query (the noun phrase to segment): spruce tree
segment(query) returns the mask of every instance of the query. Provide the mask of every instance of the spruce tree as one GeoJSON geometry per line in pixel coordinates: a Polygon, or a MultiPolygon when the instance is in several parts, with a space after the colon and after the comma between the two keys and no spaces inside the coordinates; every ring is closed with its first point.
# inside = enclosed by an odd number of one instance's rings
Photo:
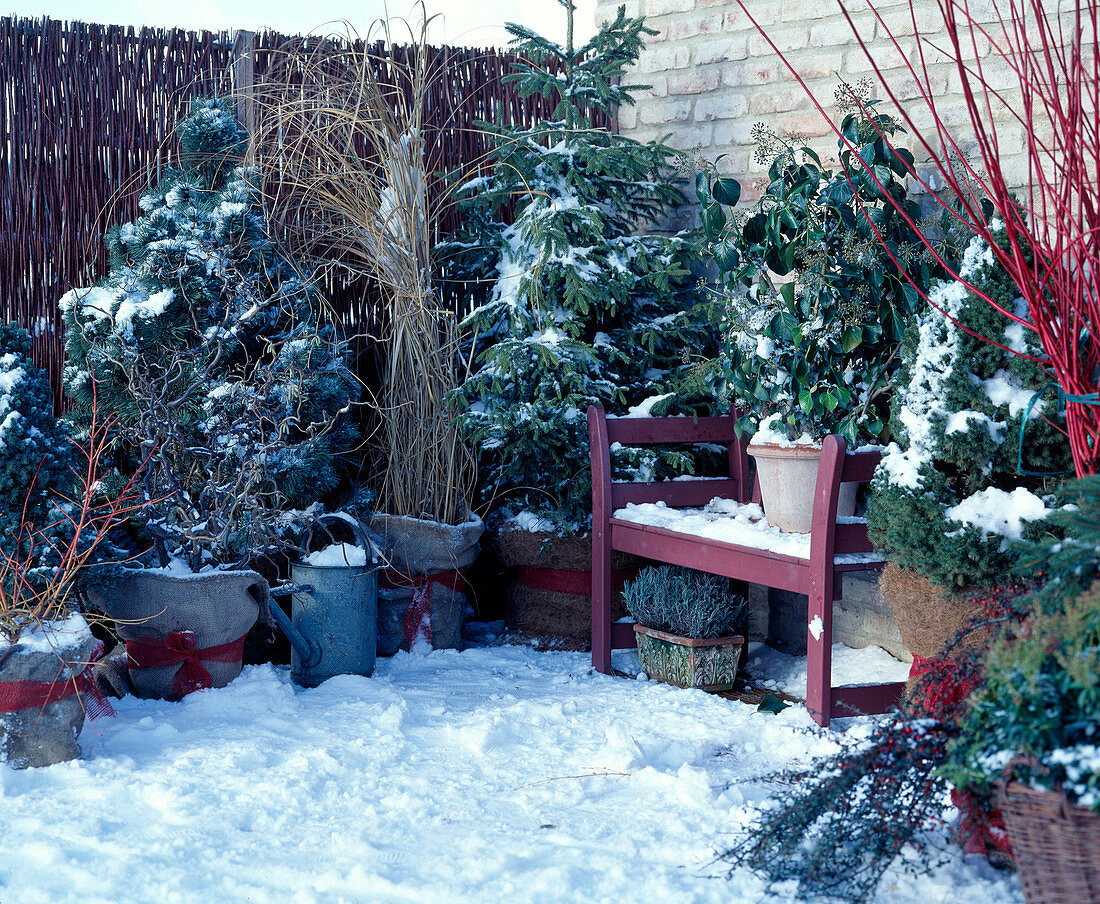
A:
{"type": "MultiPolygon", "coordinates": [[[[1019,547],[1012,542],[1039,530],[1056,500],[1051,493],[1071,464],[1055,390],[1035,332],[1005,316],[958,281],[941,281],[929,294],[930,308],[910,325],[892,409],[891,433],[898,441],[888,446],[874,480],[867,515],[871,539],[899,565],[922,574],[948,590],[1005,582],[1018,572],[1019,547]]],[[[980,238],[974,236],[964,253],[960,273],[998,306],[1026,319],[1028,309],[1017,289],[980,238]]]]}
{"type": "MultiPolygon", "coordinates": [[[[631,407],[657,414],[710,411],[709,396],[691,359],[710,355],[717,348],[708,313],[700,304],[689,268],[694,247],[685,235],[637,234],[638,227],[660,218],[683,199],[677,187],[666,177],[672,151],[661,143],[640,143],[593,124],[595,119],[633,101],[631,89],[617,82],[643,49],[644,19],[627,17],[623,8],[582,47],[572,42],[572,3],[559,0],[567,11],[568,39],[562,46],[514,23],[507,26],[521,62],[509,78],[523,98],[538,94],[556,100],[552,117],[531,127],[488,125],[494,140],[487,173],[457,189],[465,220],[461,231],[436,251],[447,280],[471,287],[475,306],[462,325],[476,337],[473,372],[457,392],[461,427],[479,450],[484,491],[511,508],[532,511],[555,522],[564,534],[587,531],[590,502],[586,409],[597,402],[611,413],[626,414],[631,407]]],[[[691,471],[692,457],[683,451],[617,450],[615,463],[620,475],[646,480],[667,466],[691,471]]]]}
{"type": "Polygon", "coordinates": [[[339,483],[339,458],[356,436],[346,412],[356,396],[356,383],[332,328],[318,324],[319,301],[314,283],[270,241],[253,170],[242,165],[249,138],[224,99],[193,100],[189,116],[177,125],[180,165],[139,200],[143,215],[106,235],[111,271],[98,286],[70,291],[61,299],[68,360],[64,382],[80,413],[94,404],[117,417],[121,437],[138,457],[152,456],[145,473],[146,493],[154,503],[150,531],[195,568],[210,560],[220,564],[242,564],[254,553],[283,545],[299,524],[301,513],[339,483]]]}
{"type": "Polygon", "coordinates": [[[13,323],[0,324],[0,534],[7,552],[27,552],[10,546],[22,534],[24,544],[29,542],[27,534],[31,527],[40,530],[50,521],[51,505],[59,500],[58,493],[66,494],[72,487],[73,450],[67,429],[54,415],[53,392],[46,372],[34,365],[30,358],[31,340],[26,331],[13,323]]]}

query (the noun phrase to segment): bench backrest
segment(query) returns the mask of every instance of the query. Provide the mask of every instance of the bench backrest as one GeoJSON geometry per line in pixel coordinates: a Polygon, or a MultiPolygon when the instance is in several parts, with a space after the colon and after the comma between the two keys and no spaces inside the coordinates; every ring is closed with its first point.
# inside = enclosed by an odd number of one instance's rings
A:
{"type": "Polygon", "coordinates": [[[717,496],[749,502],[752,489],[747,453],[747,439],[738,439],[733,428],[736,414],[708,417],[607,418],[601,406],[591,406],[588,412],[588,419],[594,502],[603,501],[608,513],[629,503],[664,502],[671,506],[702,506],[717,496]],[[712,443],[727,446],[730,470],[728,479],[680,479],[641,483],[611,480],[610,448],[613,443],[629,446],[693,443],[712,443]]]}
{"type": "Polygon", "coordinates": [[[832,434],[823,441],[816,488],[812,529],[812,548],[825,541],[832,547],[824,551],[829,558],[834,554],[872,552],[873,547],[869,540],[865,522],[836,524],[836,510],[841,482],[864,483],[870,481],[881,459],[881,450],[876,447],[847,452],[844,438],[832,434]]]}
{"type": "MultiPolygon", "coordinates": [[[[607,418],[602,406],[591,406],[588,412],[588,420],[593,489],[593,514],[598,523],[626,504],[661,502],[674,507],[702,506],[717,496],[747,502],[759,497],[752,484],[746,439],[738,439],[733,428],[737,413],[712,417],[607,418]],[[611,480],[610,447],[615,443],[630,446],[687,443],[714,443],[727,446],[731,476],[719,479],[680,479],[641,483],[611,480]]],[[[881,458],[881,450],[869,449],[848,452],[843,438],[833,435],[824,439],[815,496],[812,549],[821,547],[821,554],[873,552],[865,523],[836,523],[836,508],[841,482],[865,483],[871,479],[881,458]]]]}

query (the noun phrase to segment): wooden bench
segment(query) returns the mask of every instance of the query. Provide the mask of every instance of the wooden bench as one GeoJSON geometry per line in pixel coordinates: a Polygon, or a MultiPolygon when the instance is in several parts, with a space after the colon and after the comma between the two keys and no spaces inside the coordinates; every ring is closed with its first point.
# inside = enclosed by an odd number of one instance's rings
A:
{"type": "Polygon", "coordinates": [[[842,598],[844,572],[881,568],[884,563],[874,555],[863,519],[836,520],[837,499],[841,482],[869,482],[882,454],[875,450],[847,452],[844,439],[831,435],[823,441],[807,555],[790,555],[759,547],[711,539],[614,517],[616,512],[629,504],[662,502],[671,507],[704,506],[716,496],[744,504],[759,499],[759,489],[750,483],[747,442],[736,437],[733,417],[607,418],[601,406],[588,409],[593,501],[592,546],[592,663],[599,672],[611,673],[611,650],[636,646],[632,624],[611,621],[611,552],[615,550],[808,596],[806,707],[817,723],[826,727],[832,717],[886,712],[897,704],[905,687],[903,683],[833,687],[831,673],[833,602],[842,598]],[[729,477],[718,479],[682,479],[645,483],[612,481],[609,449],[614,442],[627,446],[687,443],[716,443],[728,447],[729,477]]]}

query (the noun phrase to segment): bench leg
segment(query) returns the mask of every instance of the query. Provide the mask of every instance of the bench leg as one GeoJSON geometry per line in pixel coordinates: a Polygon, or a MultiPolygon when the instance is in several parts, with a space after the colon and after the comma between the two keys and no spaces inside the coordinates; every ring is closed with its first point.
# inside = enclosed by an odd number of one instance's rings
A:
{"type": "Polygon", "coordinates": [[[832,603],[820,590],[813,592],[816,588],[811,588],[808,610],[807,651],[808,655],[807,672],[806,705],[811,716],[821,727],[828,727],[830,722],[832,695],[831,659],[832,645],[832,603]]]}
{"type": "Polygon", "coordinates": [[[602,529],[594,529],[592,533],[592,572],[591,619],[592,665],[599,673],[611,674],[612,628],[611,602],[612,598],[611,553],[606,524],[602,529]]]}

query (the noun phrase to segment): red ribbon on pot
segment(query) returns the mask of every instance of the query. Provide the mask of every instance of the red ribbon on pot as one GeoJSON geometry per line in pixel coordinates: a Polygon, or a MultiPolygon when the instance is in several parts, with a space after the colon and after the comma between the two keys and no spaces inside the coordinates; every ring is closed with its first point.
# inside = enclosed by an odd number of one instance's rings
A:
{"type": "Polygon", "coordinates": [[[455,569],[422,576],[410,576],[394,569],[384,569],[379,574],[379,589],[415,588],[414,595],[406,613],[404,624],[404,637],[411,647],[418,638],[425,640],[432,646],[433,638],[431,624],[431,585],[438,584],[456,593],[464,591],[467,584],[467,576],[463,569],[455,569]]]}
{"type": "MultiPolygon", "coordinates": [[[[529,567],[519,567],[517,579],[520,584],[532,588],[577,595],[591,596],[591,572],[549,568],[529,567]]],[[[633,573],[616,570],[612,572],[612,593],[621,592],[627,580],[633,577],[633,573]]]]}
{"type": "MultiPolygon", "coordinates": [[[[27,681],[0,682],[0,712],[13,712],[28,709],[39,709],[68,698],[76,694],[80,695],[85,713],[89,718],[96,719],[116,715],[114,708],[92,678],[93,665],[103,656],[104,645],[99,641],[80,674],[60,681],[37,682],[27,681]]],[[[58,671],[58,679],[66,666],[63,662],[58,671]]]]}
{"type": "Polygon", "coordinates": [[[176,631],[159,640],[144,638],[125,641],[130,669],[164,667],[180,664],[173,681],[173,691],[181,697],[212,685],[213,679],[203,662],[237,662],[243,659],[243,651],[246,635],[228,643],[198,649],[194,633],[190,631],[176,631]]]}

